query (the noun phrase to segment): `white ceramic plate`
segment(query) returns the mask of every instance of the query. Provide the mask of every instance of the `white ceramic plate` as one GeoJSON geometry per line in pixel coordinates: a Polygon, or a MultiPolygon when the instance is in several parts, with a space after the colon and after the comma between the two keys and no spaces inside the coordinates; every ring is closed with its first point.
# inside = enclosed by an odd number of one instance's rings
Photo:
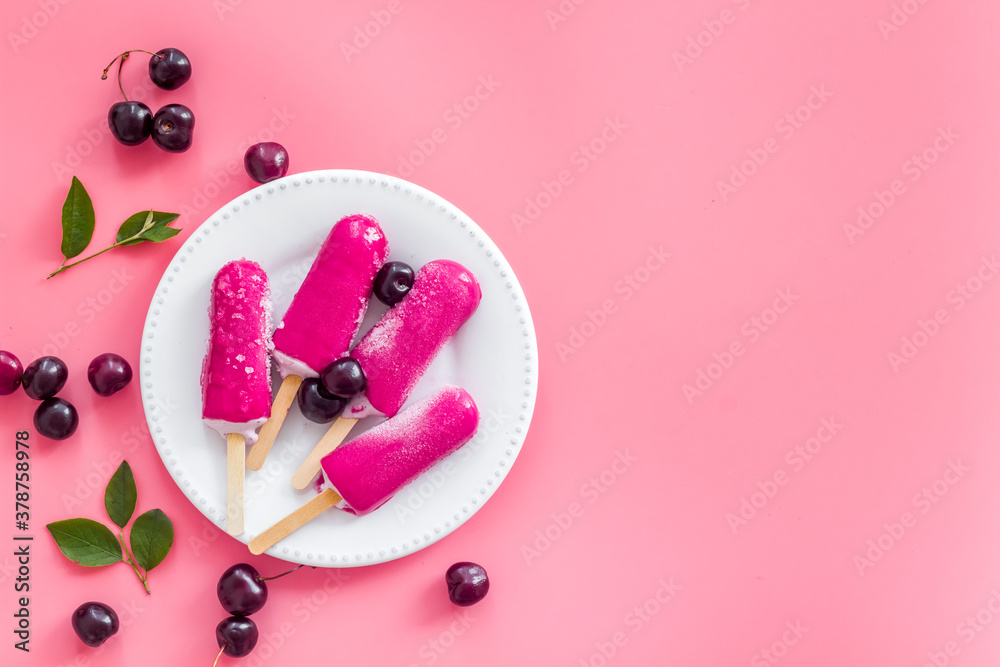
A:
{"type": "MultiPolygon", "coordinates": [[[[351,170],[329,170],[297,174],[260,186],[224,206],[194,231],[169,264],[154,294],[142,334],[140,376],[143,403],[153,440],[168,471],[193,504],[209,519],[225,530],[225,440],[201,422],[200,369],[206,349],[210,287],[215,274],[225,262],[243,257],[257,261],[270,275],[276,323],[285,311],[332,225],[344,215],[361,212],[376,216],[390,241],[390,260],[405,261],[416,268],[433,259],[452,259],[468,267],[480,281],[483,295],[479,309],[439,354],[410,397],[412,403],[446,382],[464,387],[476,400],[482,417],[475,439],[419,478],[376,512],[359,518],[332,508],[266,553],[291,562],[337,567],[369,565],[405,556],[436,542],[466,521],[489,499],[506,476],[523,443],[533,411],[537,382],[537,345],[528,307],[514,274],[497,247],[475,223],[447,201],[421,187],[391,176],[351,170]]],[[[295,491],[289,481],[293,473],[327,428],[304,420],[294,405],[264,466],[259,472],[247,470],[245,532],[238,538],[245,543],[315,495],[313,490],[295,491]]],[[[386,308],[374,299],[360,333],[367,331],[386,308]]],[[[377,419],[359,421],[350,438],[377,423],[377,419]]]]}

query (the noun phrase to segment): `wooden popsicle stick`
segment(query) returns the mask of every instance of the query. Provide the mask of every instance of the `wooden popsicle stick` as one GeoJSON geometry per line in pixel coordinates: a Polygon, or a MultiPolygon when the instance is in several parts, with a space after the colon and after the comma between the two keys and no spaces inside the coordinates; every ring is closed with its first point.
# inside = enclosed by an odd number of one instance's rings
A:
{"type": "Polygon", "coordinates": [[[249,549],[252,554],[259,555],[326,510],[334,506],[341,501],[341,497],[331,489],[325,489],[315,497],[269,528],[249,542],[249,549]]]}
{"type": "Polygon", "coordinates": [[[292,477],[292,484],[294,488],[301,490],[306,488],[319,472],[321,459],[342,443],[358,420],[353,418],[338,417],[328,430],[321,440],[315,447],[292,477]]]}
{"type": "Polygon", "coordinates": [[[244,532],[244,493],[245,471],[245,435],[230,432],[227,436],[227,502],[226,506],[227,528],[228,533],[235,536],[244,532]]]}
{"type": "Polygon", "coordinates": [[[270,418],[261,428],[257,440],[246,459],[246,466],[255,471],[260,470],[281,428],[293,401],[303,380],[302,376],[294,375],[288,375],[283,380],[272,405],[270,418]]]}

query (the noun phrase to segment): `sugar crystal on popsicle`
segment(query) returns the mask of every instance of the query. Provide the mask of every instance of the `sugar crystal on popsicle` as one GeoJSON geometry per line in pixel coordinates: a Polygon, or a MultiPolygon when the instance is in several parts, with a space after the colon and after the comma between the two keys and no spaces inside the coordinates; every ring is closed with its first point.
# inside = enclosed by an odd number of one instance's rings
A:
{"type": "Polygon", "coordinates": [[[450,260],[436,260],[427,263],[417,271],[412,288],[402,300],[388,311],[351,351],[351,355],[360,365],[368,383],[364,393],[355,398],[292,477],[294,488],[304,489],[318,472],[320,459],[333,450],[347,435],[357,419],[372,416],[393,416],[398,412],[423,374],[441,349],[476,310],[481,299],[481,290],[474,276],[462,265],[450,260]]]}
{"type": "Polygon", "coordinates": [[[336,449],[321,460],[326,485],[337,492],[343,500],[338,506],[353,514],[364,515],[380,507],[403,487],[472,438],[478,425],[478,409],[471,396],[464,390],[455,386],[446,386],[336,449]]]}
{"type": "Polygon", "coordinates": [[[367,380],[367,389],[345,411],[345,416],[357,418],[378,415],[392,416],[401,408],[416,384],[441,349],[476,310],[481,299],[481,290],[474,276],[464,266],[449,260],[436,260],[426,264],[417,271],[412,289],[400,302],[386,313],[352,350],[351,355],[361,365],[367,380]]]}
{"type": "Polygon", "coordinates": [[[270,414],[271,385],[270,372],[270,347],[271,301],[267,276],[257,263],[242,259],[228,263],[219,270],[213,282],[210,309],[210,328],[207,353],[204,359],[201,377],[204,423],[226,437],[228,445],[227,460],[229,497],[227,504],[228,528],[233,535],[242,532],[243,480],[245,451],[244,444],[256,440],[256,429],[265,423],[270,414]]]}
{"type": "Polygon", "coordinates": [[[473,438],[478,427],[479,413],[474,400],[464,389],[454,386],[446,386],[336,449],[321,460],[326,487],[313,499],[250,541],[251,553],[260,554],[327,509],[335,506],[360,516],[372,512],[383,505],[405,486],[473,438]]]}
{"type": "Polygon", "coordinates": [[[343,218],[335,224],[322,246],[307,275],[273,335],[275,362],[281,376],[315,377],[330,363],[347,355],[364,317],[375,277],[388,255],[388,245],[379,223],[370,216],[358,214],[343,218]]]}
{"type": "Polygon", "coordinates": [[[365,315],[375,277],[388,256],[388,245],[379,223],[368,215],[356,214],[342,218],[331,229],[308,273],[273,335],[275,363],[283,380],[273,404],[271,418],[261,431],[260,438],[247,459],[248,466],[254,470],[260,469],[281,427],[303,379],[317,376],[328,364],[346,355],[365,315]]]}

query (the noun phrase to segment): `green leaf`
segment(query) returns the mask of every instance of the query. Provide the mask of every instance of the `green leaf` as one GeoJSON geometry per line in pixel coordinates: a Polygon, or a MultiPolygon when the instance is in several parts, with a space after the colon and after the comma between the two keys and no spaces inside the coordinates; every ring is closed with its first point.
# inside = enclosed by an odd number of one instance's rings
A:
{"type": "Polygon", "coordinates": [[[138,564],[148,572],[160,564],[164,559],[172,546],[174,537],[173,525],[167,516],[159,509],[153,509],[139,516],[135,521],[130,532],[129,538],[132,552],[138,564]]]}
{"type": "Polygon", "coordinates": [[[122,245],[133,245],[141,242],[145,239],[139,238],[143,233],[153,229],[162,228],[180,216],[176,213],[169,213],[150,210],[136,213],[123,222],[116,235],[116,242],[122,245]]]}
{"type": "Polygon", "coordinates": [[[161,242],[173,238],[182,230],[170,227],[160,227],[151,229],[144,233],[141,238],[146,241],[155,242],[161,242]]]}
{"type": "Polygon", "coordinates": [[[62,228],[63,234],[61,246],[62,253],[67,260],[77,256],[82,253],[91,241],[95,226],[95,215],[91,198],[78,178],[74,176],[62,209],[62,228]]]}
{"type": "Polygon", "coordinates": [[[134,513],[137,499],[137,490],[132,470],[127,462],[123,461],[108,483],[105,493],[105,505],[109,518],[119,527],[124,528],[134,513]]]}
{"type": "Polygon", "coordinates": [[[121,547],[116,537],[106,526],[89,519],[78,518],[51,523],[46,526],[62,552],[67,558],[87,567],[95,567],[109,565],[123,560],[121,547]]]}

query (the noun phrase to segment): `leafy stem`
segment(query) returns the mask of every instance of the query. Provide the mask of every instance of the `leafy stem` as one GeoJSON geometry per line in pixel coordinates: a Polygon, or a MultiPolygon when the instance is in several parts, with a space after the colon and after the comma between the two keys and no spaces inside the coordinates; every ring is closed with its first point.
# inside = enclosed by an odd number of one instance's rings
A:
{"type": "Polygon", "coordinates": [[[140,230],[131,236],[124,239],[119,239],[113,244],[89,256],[68,265],[63,264],[59,269],[48,276],[47,279],[52,277],[71,267],[90,259],[121,245],[127,245],[144,240],[140,237],[155,226],[154,216],[154,212],[150,210],[143,225],[140,230]]]}
{"type": "Polygon", "coordinates": [[[48,279],[78,264],[95,257],[123,244],[121,242],[117,242],[89,256],[70,264],[65,264],[65,260],[59,269],[48,275],[46,279],[48,279]]]}
{"type": "Polygon", "coordinates": [[[63,207],[62,217],[63,239],[61,248],[65,259],[58,269],[47,276],[46,280],[74,266],[120,246],[134,245],[144,242],[161,242],[176,236],[181,230],[167,226],[171,222],[178,218],[179,214],[162,212],[151,209],[134,214],[124,221],[118,230],[115,242],[102,250],[74,262],[67,264],[69,260],[82,254],[92,238],[95,225],[95,216],[92,202],[81,182],[75,176],[63,207]]]}
{"type": "Polygon", "coordinates": [[[105,490],[104,504],[109,518],[120,529],[117,535],[105,525],[91,519],[79,518],[57,521],[46,525],[60,551],[69,559],[85,567],[100,567],[122,562],[129,563],[149,596],[148,576],[151,570],[163,562],[173,545],[174,533],[172,522],[160,509],[152,509],[137,517],[131,524],[128,545],[124,537],[124,531],[134,513],[138,493],[131,467],[123,460],[109,481],[105,490]]]}
{"type": "Polygon", "coordinates": [[[135,562],[134,557],[124,541],[124,537],[123,533],[124,529],[120,529],[118,538],[124,552],[129,557],[121,559],[124,562],[128,562],[131,566],[142,583],[148,595],[151,594],[147,581],[148,571],[145,576],[141,574],[135,562]]]}

